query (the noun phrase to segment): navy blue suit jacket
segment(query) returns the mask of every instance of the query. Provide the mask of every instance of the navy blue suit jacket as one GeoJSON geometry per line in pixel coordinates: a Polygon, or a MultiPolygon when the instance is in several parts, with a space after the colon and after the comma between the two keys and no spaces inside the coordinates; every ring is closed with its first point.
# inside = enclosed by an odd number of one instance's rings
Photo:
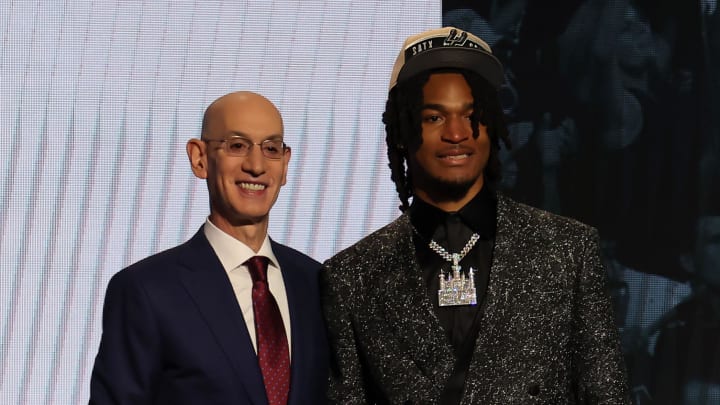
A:
{"type": "MultiPolygon", "coordinates": [[[[103,333],[91,380],[90,404],[249,404],[264,405],[267,401],[257,360],[243,316],[226,273],[201,229],[188,242],[135,263],[112,277],[107,289],[103,317],[103,333]]],[[[327,344],[318,291],[318,278],[319,263],[298,251],[271,241],[273,251],[281,265],[290,312],[292,341],[290,405],[325,403],[328,366],[327,344]]]]}

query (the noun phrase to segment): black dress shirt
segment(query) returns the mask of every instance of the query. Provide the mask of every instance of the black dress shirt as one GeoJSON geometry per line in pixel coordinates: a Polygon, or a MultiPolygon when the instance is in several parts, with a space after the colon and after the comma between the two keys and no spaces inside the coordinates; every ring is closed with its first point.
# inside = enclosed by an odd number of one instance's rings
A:
{"type": "Polygon", "coordinates": [[[417,254],[417,259],[427,287],[427,292],[442,326],[454,350],[457,360],[453,374],[446,385],[441,404],[459,404],[464,386],[466,372],[470,362],[482,315],[482,310],[488,283],[496,225],[496,209],[497,201],[494,191],[486,185],[472,200],[457,212],[446,212],[429,204],[418,198],[414,198],[410,210],[410,219],[417,232],[413,238],[417,254]],[[451,271],[451,264],[430,248],[429,244],[432,239],[450,253],[459,253],[471,238],[473,233],[479,234],[480,238],[471,250],[459,263],[465,276],[471,266],[475,271],[475,283],[478,305],[439,307],[438,302],[439,276],[441,271],[445,274],[451,271]]]}

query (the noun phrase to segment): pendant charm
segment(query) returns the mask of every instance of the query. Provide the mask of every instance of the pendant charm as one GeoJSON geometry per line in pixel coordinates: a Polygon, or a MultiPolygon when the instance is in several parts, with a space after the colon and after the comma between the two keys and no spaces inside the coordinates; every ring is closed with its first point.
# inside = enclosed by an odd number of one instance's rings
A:
{"type": "Polygon", "coordinates": [[[477,305],[477,299],[476,290],[474,282],[474,269],[470,267],[467,277],[461,273],[461,267],[459,263],[471,250],[480,238],[480,234],[474,233],[463,248],[460,253],[450,253],[436,242],[434,240],[430,240],[429,247],[447,261],[452,263],[451,268],[451,272],[446,277],[441,270],[439,277],[438,303],[440,307],[467,305],[477,305]]]}
{"type": "Polygon", "coordinates": [[[441,271],[439,278],[438,302],[440,307],[467,305],[477,305],[477,300],[476,289],[474,283],[474,269],[470,267],[467,277],[461,273],[461,267],[459,263],[460,258],[458,254],[452,254],[452,261],[453,263],[451,267],[452,272],[446,276],[441,271]]]}

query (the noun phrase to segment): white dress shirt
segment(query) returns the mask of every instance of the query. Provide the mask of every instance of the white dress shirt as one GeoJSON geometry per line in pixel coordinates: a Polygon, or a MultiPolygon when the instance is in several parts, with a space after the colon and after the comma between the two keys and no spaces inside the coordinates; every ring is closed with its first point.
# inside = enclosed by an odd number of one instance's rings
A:
{"type": "Polygon", "coordinates": [[[245,263],[251,256],[264,256],[270,259],[267,272],[267,279],[269,288],[278,305],[284,325],[288,342],[288,347],[291,348],[291,335],[289,309],[284,282],[279,264],[271,248],[269,237],[266,235],[262,245],[258,252],[254,252],[251,248],[218,228],[207,219],[203,228],[204,233],[227,273],[238,303],[240,307],[254,348],[257,354],[257,347],[252,300],[252,279],[245,263]]]}

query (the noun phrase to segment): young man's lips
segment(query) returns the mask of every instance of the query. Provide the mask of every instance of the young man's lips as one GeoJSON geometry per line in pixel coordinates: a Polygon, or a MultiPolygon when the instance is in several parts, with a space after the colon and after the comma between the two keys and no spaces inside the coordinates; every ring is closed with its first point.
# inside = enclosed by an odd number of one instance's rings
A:
{"type": "Polygon", "coordinates": [[[440,158],[445,159],[460,159],[469,157],[472,153],[472,151],[465,148],[452,148],[454,149],[441,151],[436,155],[440,158]]]}
{"type": "Polygon", "coordinates": [[[441,156],[441,159],[455,161],[464,159],[470,156],[467,154],[460,154],[458,155],[449,155],[441,156]]]}

